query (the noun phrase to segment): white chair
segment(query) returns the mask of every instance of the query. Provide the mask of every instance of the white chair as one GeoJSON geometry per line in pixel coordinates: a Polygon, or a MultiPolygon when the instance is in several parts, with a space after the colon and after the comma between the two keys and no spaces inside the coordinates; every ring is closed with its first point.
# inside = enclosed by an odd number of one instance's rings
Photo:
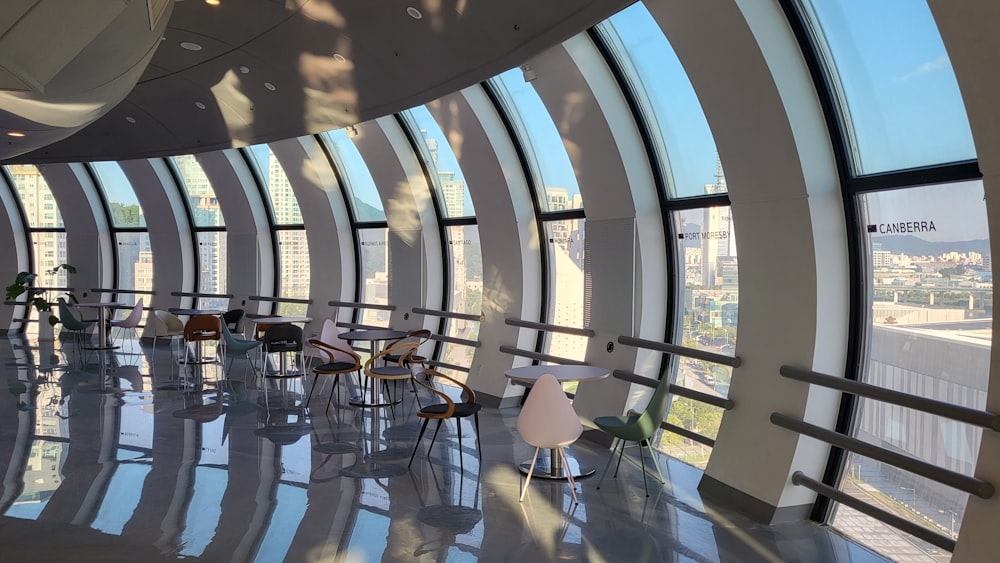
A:
{"type": "MultiPolygon", "coordinates": [[[[340,346],[343,342],[339,338],[340,332],[335,323],[335,319],[325,319],[323,323],[321,331],[317,338],[313,338],[309,340],[310,345],[306,359],[305,371],[308,372],[311,368],[314,359],[318,357],[325,358],[327,354],[324,350],[311,344],[313,340],[318,340],[324,343],[340,346]]],[[[348,344],[347,348],[352,349],[348,344]]]]}
{"type": "Polygon", "coordinates": [[[140,297],[126,318],[119,320],[112,320],[110,323],[112,330],[115,328],[120,328],[120,337],[123,341],[126,331],[132,331],[133,339],[137,339],[136,329],[140,323],[143,309],[144,299],[140,297]]]}
{"type": "MultiPolygon", "coordinates": [[[[582,433],[583,428],[576,413],[558,380],[552,374],[542,374],[532,387],[519,415],[516,424],[517,431],[525,441],[536,448],[519,500],[523,501],[541,448],[553,449],[561,457],[564,467],[569,467],[564,448],[576,441],[582,433]]],[[[574,503],[578,504],[572,475],[567,474],[574,503]]]]}
{"type": "MultiPolygon", "coordinates": [[[[155,361],[156,342],[158,338],[166,338],[171,341],[171,346],[174,340],[181,341],[184,337],[184,324],[179,317],[163,310],[155,310],[154,315],[159,322],[154,324],[153,356],[155,361]]],[[[171,359],[173,359],[173,348],[171,347],[171,359]]]]}

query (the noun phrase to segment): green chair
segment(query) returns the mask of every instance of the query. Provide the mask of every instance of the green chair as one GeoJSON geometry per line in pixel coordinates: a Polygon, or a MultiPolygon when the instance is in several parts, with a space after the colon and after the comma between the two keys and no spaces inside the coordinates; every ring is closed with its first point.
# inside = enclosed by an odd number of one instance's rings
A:
{"type": "Polygon", "coordinates": [[[74,338],[78,346],[81,338],[86,330],[90,328],[94,323],[94,321],[85,321],[78,318],[72,311],[69,305],[60,297],[58,303],[59,319],[64,329],[74,333],[74,338]]]}
{"type": "MultiPolygon", "coordinates": [[[[595,418],[594,422],[599,428],[619,441],[619,457],[614,478],[617,476],[626,443],[631,441],[638,442],[640,447],[639,454],[642,465],[644,484],[647,498],[649,494],[646,475],[645,461],[642,453],[643,446],[649,449],[653,463],[657,470],[661,485],[664,481],[655,453],[650,446],[650,440],[660,426],[668,405],[669,380],[665,376],[660,381],[656,388],[652,397],[643,412],[619,416],[604,416],[595,418]]],[[[609,458],[597,486],[598,490],[614,457],[615,452],[613,447],[609,458]]]]}
{"type": "Polygon", "coordinates": [[[242,354],[247,359],[247,365],[244,372],[244,380],[246,380],[246,369],[252,362],[250,352],[260,347],[263,342],[256,340],[251,340],[239,339],[234,336],[226,323],[222,321],[221,325],[225,354],[231,357],[229,365],[226,369],[227,374],[232,365],[232,362],[236,355],[242,354]]]}

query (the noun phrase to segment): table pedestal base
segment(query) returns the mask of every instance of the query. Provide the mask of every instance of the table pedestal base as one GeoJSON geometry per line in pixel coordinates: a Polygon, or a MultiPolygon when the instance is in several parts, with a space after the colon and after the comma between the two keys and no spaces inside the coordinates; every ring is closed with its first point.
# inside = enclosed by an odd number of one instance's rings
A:
{"type": "MultiPolygon", "coordinates": [[[[542,452],[539,452],[539,458],[536,463],[532,477],[536,478],[556,480],[565,480],[570,473],[574,479],[590,476],[596,472],[595,468],[588,466],[582,466],[567,450],[566,455],[568,462],[568,468],[561,463],[552,463],[552,460],[559,460],[559,456],[557,450],[549,450],[551,456],[547,459],[542,458],[542,452]]],[[[531,466],[530,459],[519,466],[521,473],[527,475],[531,466]]]]}

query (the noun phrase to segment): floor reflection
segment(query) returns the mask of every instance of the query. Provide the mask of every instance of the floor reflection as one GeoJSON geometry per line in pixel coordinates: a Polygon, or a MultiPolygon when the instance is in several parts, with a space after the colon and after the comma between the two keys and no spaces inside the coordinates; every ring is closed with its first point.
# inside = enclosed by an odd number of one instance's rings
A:
{"type": "MultiPolygon", "coordinates": [[[[0,501],[0,534],[5,560],[90,561],[193,559],[207,561],[758,561],[881,561],[878,557],[819,526],[799,524],[776,527],[759,526],[719,508],[706,509],[696,491],[699,470],[664,458],[666,486],[646,499],[639,470],[624,463],[621,476],[596,491],[594,479],[578,482],[580,505],[574,505],[565,482],[537,483],[523,504],[518,502],[521,476],[515,465],[533,451],[513,431],[518,409],[484,409],[481,414],[482,451],[468,438],[459,452],[455,420],[445,422],[429,455],[421,448],[410,469],[406,468],[419,431],[417,396],[409,389],[396,390],[404,400],[393,408],[356,408],[346,402],[354,388],[324,410],[326,396],[304,409],[303,381],[293,380],[259,390],[238,358],[229,369],[232,380],[217,366],[179,366],[161,349],[154,363],[149,345],[132,346],[129,353],[80,351],[69,342],[36,342],[14,337],[0,340],[8,392],[0,394],[0,470],[4,471],[0,501]]],[[[581,442],[574,453],[589,464],[602,464],[606,452],[581,442]]],[[[472,422],[463,420],[465,437],[474,436],[472,422]]]]}

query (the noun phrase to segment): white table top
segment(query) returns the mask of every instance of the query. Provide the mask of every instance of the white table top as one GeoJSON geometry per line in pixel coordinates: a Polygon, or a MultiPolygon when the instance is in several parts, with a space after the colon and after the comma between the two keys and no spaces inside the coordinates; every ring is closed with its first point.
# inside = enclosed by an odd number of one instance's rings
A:
{"type": "Polygon", "coordinates": [[[510,379],[530,383],[536,381],[542,374],[549,373],[555,376],[558,381],[563,382],[596,380],[606,378],[611,374],[609,369],[597,366],[569,365],[534,365],[508,369],[504,375],[510,379]]]}
{"type": "Polygon", "coordinates": [[[278,316],[276,317],[264,317],[247,319],[250,321],[257,324],[277,324],[300,323],[307,323],[312,321],[312,318],[303,316],[299,317],[286,317],[278,316]]]}

